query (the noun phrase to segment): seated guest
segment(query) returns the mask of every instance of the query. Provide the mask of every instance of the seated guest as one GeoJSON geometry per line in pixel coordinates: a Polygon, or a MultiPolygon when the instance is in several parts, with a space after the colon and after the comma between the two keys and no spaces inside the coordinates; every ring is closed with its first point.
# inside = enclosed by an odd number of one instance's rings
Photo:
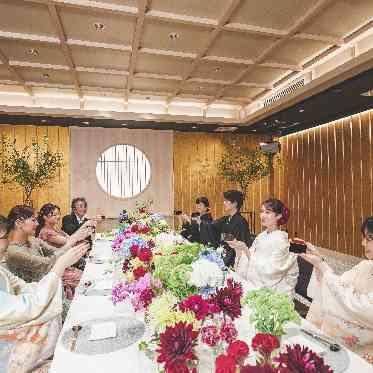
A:
{"type": "Polygon", "coordinates": [[[62,220],[62,230],[69,235],[71,235],[77,231],[88,219],[86,217],[88,207],[86,199],[82,197],[77,197],[72,200],[71,207],[71,214],[64,216],[62,220]]]}
{"type": "Polygon", "coordinates": [[[224,210],[227,215],[215,221],[212,225],[215,237],[215,246],[224,245],[224,249],[225,249],[223,258],[226,266],[233,266],[235,261],[235,252],[226,242],[227,240],[225,236],[228,234],[231,241],[233,239],[244,242],[247,246],[251,245],[250,231],[246,219],[239,213],[242,206],[244,197],[242,192],[235,190],[230,190],[225,192],[224,193],[224,210]]]}
{"type": "Polygon", "coordinates": [[[261,223],[265,230],[258,235],[250,247],[244,242],[236,240],[228,243],[236,252],[236,259],[235,268],[237,273],[240,278],[246,281],[244,284],[247,289],[270,288],[293,296],[299,272],[297,261],[297,256],[289,252],[290,243],[286,232],[279,229],[282,224],[286,224],[289,216],[289,211],[280,200],[274,199],[268,199],[262,204],[260,215],[261,223]]]}
{"type": "Polygon", "coordinates": [[[192,242],[198,242],[207,245],[214,243],[214,238],[213,234],[211,230],[211,224],[213,220],[210,212],[209,201],[206,197],[200,197],[196,199],[196,207],[197,213],[192,213],[191,219],[185,214],[180,215],[183,222],[182,230],[181,234],[192,242]]]}
{"type": "Polygon", "coordinates": [[[80,229],[70,237],[65,244],[58,249],[39,239],[34,237],[38,223],[33,209],[27,206],[20,205],[13,207],[8,216],[8,222],[11,235],[11,239],[7,251],[7,258],[6,262],[9,270],[27,282],[32,282],[39,281],[43,276],[47,274],[54,265],[58,257],[64,253],[78,242],[86,238],[92,233],[92,229],[87,227],[80,229]]]}
{"type": "Polygon", "coordinates": [[[307,318],[327,335],[341,339],[341,342],[348,346],[364,357],[373,364],[373,216],[367,218],[363,223],[361,228],[362,236],[362,242],[367,260],[363,260],[350,270],[340,276],[336,275],[313,245],[307,244],[307,254],[300,254],[302,258],[314,265],[314,276],[311,280],[308,291],[314,299],[309,311],[307,318]]]}
{"type": "MultiPolygon", "coordinates": [[[[44,205],[43,205],[38,214],[38,227],[37,225],[35,236],[39,238],[53,247],[60,248],[67,244],[70,236],[57,227],[60,220],[60,208],[56,205],[49,203],[44,205]]],[[[82,271],[77,268],[71,267],[66,269],[63,278],[64,288],[67,299],[72,300],[74,295],[75,288],[79,285],[82,273],[82,271]]],[[[88,220],[85,224],[89,223],[88,220]]]]}
{"type": "MultiPolygon", "coordinates": [[[[50,272],[38,283],[27,284],[0,265],[0,372],[15,373],[37,372],[42,373],[47,372],[49,365],[47,361],[53,354],[58,336],[61,330],[62,293],[61,278],[66,268],[70,266],[84,254],[88,248],[88,244],[81,244],[72,248],[57,259],[50,272]]],[[[5,236],[6,232],[0,223],[0,238],[5,236]]],[[[3,250],[0,254],[0,260],[5,244],[5,239],[0,239],[3,244],[3,250]]]]}

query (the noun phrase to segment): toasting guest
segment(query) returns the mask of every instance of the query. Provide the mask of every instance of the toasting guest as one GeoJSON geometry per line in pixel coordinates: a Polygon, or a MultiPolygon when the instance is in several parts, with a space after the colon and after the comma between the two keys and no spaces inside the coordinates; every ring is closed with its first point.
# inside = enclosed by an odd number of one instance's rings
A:
{"type": "Polygon", "coordinates": [[[214,243],[214,236],[211,229],[211,224],[213,221],[212,216],[210,212],[210,208],[209,201],[207,197],[199,197],[195,200],[197,213],[192,214],[191,218],[185,214],[180,215],[182,221],[183,227],[181,234],[186,238],[193,242],[199,242],[205,245],[212,244],[214,243]]]}
{"type": "Polygon", "coordinates": [[[226,265],[229,266],[233,266],[235,261],[235,251],[225,242],[235,240],[244,242],[249,247],[251,244],[251,240],[249,228],[247,221],[240,213],[243,202],[243,193],[236,190],[230,190],[225,192],[224,193],[224,208],[226,215],[213,223],[212,227],[215,233],[215,247],[223,243],[225,250],[223,258],[226,265]]]}
{"type": "Polygon", "coordinates": [[[314,273],[308,288],[309,295],[314,298],[306,318],[329,336],[340,339],[342,343],[354,350],[373,364],[373,215],[364,221],[361,228],[362,236],[362,246],[364,247],[366,260],[362,261],[350,270],[340,275],[335,274],[314,246],[308,243],[307,254],[301,254],[302,258],[314,265],[314,273]]]}
{"type": "Polygon", "coordinates": [[[281,225],[286,224],[289,216],[289,211],[280,200],[271,198],[262,203],[260,215],[261,222],[265,230],[258,235],[250,247],[244,242],[235,240],[227,243],[236,251],[236,271],[247,288],[252,290],[265,287],[293,295],[299,272],[296,255],[288,251],[290,244],[287,233],[279,229],[281,225]]]}
{"type": "Polygon", "coordinates": [[[82,197],[77,197],[72,200],[71,207],[71,214],[64,216],[62,220],[62,230],[69,235],[71,235],[77,231],[88,219],[86,216],[88,208],[88,205],[86,199],[82,197]]]}

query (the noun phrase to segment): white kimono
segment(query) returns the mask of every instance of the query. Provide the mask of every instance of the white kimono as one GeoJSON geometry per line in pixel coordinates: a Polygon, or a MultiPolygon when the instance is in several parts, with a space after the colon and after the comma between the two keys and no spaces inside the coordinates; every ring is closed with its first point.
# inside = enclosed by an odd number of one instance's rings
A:
{"type": "Polygon", "coordinates": [[[22,373],[33,369],[43,363],[53,354],[55,345],[61,328],[62,296],[62,281],[53,271],[47,275],[38,283],[27,283],[15,276],[0,264],[0,371],[22,373]]]}
{"type": "Polygon", "coordinates": [[[353,338],[355,342],[352,349],[369,359],[373,362],[373,260],[363,260],[357,265],[340,276],[337,275],[331,270],[326,271],[319,282],[314,275],[308,289],[308,294],[313,295],[314,299],[306,318],[313,323],[325,333],[330,336],[335,337],[342,343],[349,339],[353,338]]]}
{"type": "Polygon", "coordinates": [[[265,287],[273,289],[277,291],[293,296],[299,273],[297,258],[294,254],[289,252],[289,244],[288,234],[284,231],[276,230],[271,232],[264,231],[258,235],[249,250],[249,258],[244,254],[239,258],[236,259],[235,269],[240,279],[244,281],[245,290],[253,290],[265,287]]]}

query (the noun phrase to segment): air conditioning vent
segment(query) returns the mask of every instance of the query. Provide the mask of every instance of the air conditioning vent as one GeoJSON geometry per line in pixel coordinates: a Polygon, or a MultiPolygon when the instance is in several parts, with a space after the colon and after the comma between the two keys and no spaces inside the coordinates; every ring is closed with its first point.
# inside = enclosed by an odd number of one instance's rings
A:
{"type": "Polygon", "coordinates": [[[267,107],[284,97],[294,92],[295,91],[299,88],[304,86],[305,84],[305,77],[301,79],[296,81],[292,83],[284,89],[269,97],[264,101],[264,107],[267,107]]]}
{"type": "Polygon", "coordinates": [[[214,132],[233,132],[238,129],[238,127],[234,127],[224,126],[225,127],[220,127],[216,128],[214,132]]]}

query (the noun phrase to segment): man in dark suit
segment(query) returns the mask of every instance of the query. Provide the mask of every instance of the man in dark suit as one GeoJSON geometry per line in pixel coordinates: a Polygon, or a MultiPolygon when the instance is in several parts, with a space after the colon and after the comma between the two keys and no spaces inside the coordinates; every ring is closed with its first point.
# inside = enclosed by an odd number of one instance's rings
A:
{"type": "Polygon", "coordinates": [[[71,207],[71,214],[64,216],[62,220],[62,230],[69,235],[71,235],[77,231],[88,219],[86,218],[87,210],[87,202],[85,198],[81,197],[77,197],[72,200],[71,207]]]}

